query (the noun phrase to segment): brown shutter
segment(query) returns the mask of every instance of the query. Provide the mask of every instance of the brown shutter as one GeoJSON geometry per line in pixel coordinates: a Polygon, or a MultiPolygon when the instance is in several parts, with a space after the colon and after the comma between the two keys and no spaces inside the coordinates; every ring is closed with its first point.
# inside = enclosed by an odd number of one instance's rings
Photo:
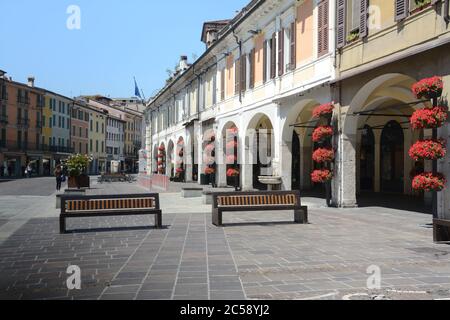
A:
{"type": "Polygon", "coordinates": [[[337,35],[336,40],[337,48],[341,48],[346,45],[345,44],[346,41],[345,36],[346,30],[345,26],[346,14],[346,0],[337,0],[337,22],[336,20],[337,28],[337,35]]]}
{"type": "Polygon", "coordinates": [[[239,94],[240,88],[240,58],[238,58],[235,62],[235,94],[239,94]]]}
{"type": "Polygon", "coordinates": [[[247,87],[247,65],[247,55],[245,54],[241,56],[241,77],[240,81],[241,85],[241,91],[244,92],[246,91],[247,87]]]}
{"type": "Polygon", "coordinates": [[[250,65],[250,75],[249,84],[249,88],[252,89],[254,88],[255,74],[255,49],[252,49],[250,53],[249,61],[250,65]]]}
{"type": "Polygon", "coordinates": [[[395,0],[395,21],[400,21],[406,18],[408,14],[409,8],[409,0],[395,0]]]}
{"type": "Polygon", "coordinates": [[[296,66],[296,24],[297,26],[296,22],[293,22],[291,25],[291,30],[290,49],[290,58],[291,70],[295,70],[296,66]]]}
{"type": "Polygon", "coordinates": [[[263,60],[263,83],[266,83],[267,81],[268,76],[267,72],[268,52],[267,48],[268,46],[269,41],[267,40],[268,41],[264,41],[263,60]]]}
{"type": "Polygon", "coordinates": [[[270,42],[271,44],[271,69],[270,71],[271,75],[271,79],[274,79],[276,76],[276,33],[274,33],[270,42]]]}
{"type": "Polygon", "coordinates": [[[328,13],[329,11],[329,4],[328,0],[324,0],[319,3],[318,10],[318,57],[328,53],[329,33],[329,23],[328,25],[329,17],[328,13]]]}
{"type": "Polygon", "coordinates": [[[361,8],[360,13],[360,25],[359,32],[360,38],[363,38],[367,36],[368,34],[368,22],[367,24],[368,18],[368,0],[359,0],[361,1],[360,8],[361,8]]]}
{"type": "Polygon", "coordinates": [[[284,29],[283,29],[278,32],[278,74],[279,76],[283,75],[284,71],[284,29]]]}
{"type": "Polygon", "coordinates": [[[224,68],[221,73],[221,94],[220,92],[221,97],[221,101],[225,100],[225,81],[226,77],[225,76],[226,68],[224,68]]]}

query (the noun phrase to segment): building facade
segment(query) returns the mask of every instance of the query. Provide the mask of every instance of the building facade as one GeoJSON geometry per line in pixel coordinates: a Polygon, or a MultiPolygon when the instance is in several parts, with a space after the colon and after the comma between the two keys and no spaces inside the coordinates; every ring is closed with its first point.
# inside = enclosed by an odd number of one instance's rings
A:
{"type": "Polygon", "coordinates": [[[107,111],[91,106],[89,109],[90,120],[89,127],[89,147],[90,153],[93,157],[93,161],[91,163],[89,172],[92,174],[101,174],[102,172],[106,172],[106,127],[107,111]]]}
{"type": "Polygon", "coordinates": [[[90,114],[89,109],[85,101],[76,100],[73,105],[71,110],[72,114],[71,118],[71,142],[74,153],[83,154],[89,154],[89,134],[90,114]]]}
{"type": "MultiPolygon", "coordinates": [[[[431,104],[427,101],[417,101],[411,90],[411,85],[421,79],[435,75],[443,76],[445,98],[450,86],[449,71],[449,1],[426,1],[419,6],[415,0],[335,0],[274,1],[253,0],[236,17],[221,26],[212,22],[207,23],[202,35],[208,50],[191,65],[182,60],[179,68],[157,95],[150,100],[146,112],[146,150],[150,157],[147,172],[174,175],[174,167],[181,166],[185,170],[187,181],[200,181],[207,164],[204,155],[212,131],[215,136],[216,183],[220,186],[231,184],[226,173],[228,168],[238,166],[240,184],[244,190],[265,189],[257,177],[265,175],[281,178],[281,189],[313,190],[318,187],[311,180],[311,173],[316,166],[311,157],[316,146],[312,141],[312,133],[320,123],[313,117],[313,108],[333,101],[335,108],[331,124],[335,130],[332,144],[337,155],[333,165],[332,204],[339,207],[353,207],[364,202],[364,198],[379,199],[387,195],[412,197],[425,205],[431,201],[431,193],[420,193],[412,190],[412,179],[417,172],[430,171],[431,162],[414,162],[408,155],[409,147],[419,139],[431,137],[431,130],[412,131],[408,121],[415,110],[431,104]],[[237,132],[234,154],[227,154],[229,143],[226,133],[237,132]],[[159,157],[160,149],[167,153],[163,166],[159,157]],[[264,149],[268,161],[259,158],[260,148],[264,149]],[[269,141],[266,147],[260,142],[263,136],[269,141]],[[185,151],[181,159],[178,152],[180,145],[185,151]],[[258,155],[249,157],[249,150],[256,150],[258,155]],[[227,162],[230,156],[235,160],[227,162]]],[[[449,189],[439,194],[439,213],[449,215],[449,189]]],[[[439,162],[439,171],[450,175],[448,156],[439,162]]],[[[448,123],[438,131],[440,137],[449,138],[448,123]]]]}
{"type": "Polygon", "coordinates": [[[106,137],[106,146],[107,166],[106,168],[107,172],[112,172],[123,171],[125,167],[125,155],[124,157],[125,141],[124,132],[126,122],[125,121],[110,114],[107,118],[106,121],[107,132],[106,137]]]}

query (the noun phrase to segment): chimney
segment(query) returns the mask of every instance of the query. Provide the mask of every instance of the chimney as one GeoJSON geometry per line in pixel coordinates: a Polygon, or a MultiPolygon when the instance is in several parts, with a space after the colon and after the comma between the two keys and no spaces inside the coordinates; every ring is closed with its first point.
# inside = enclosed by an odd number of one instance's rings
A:
{"type": "Polygon", "coordinates": [[[188,69],[189,68],[188,61],[188,57],[186,56],[181,56],[180,59],[179,66],[179,70],[182,72],[188,69]]]}
{"type": "Polygon", "coordinates": [[[31,77],[28,77],[28,86],[30,87],[34,87],[35,79],[33,76],[29,76],[31,77]]]}

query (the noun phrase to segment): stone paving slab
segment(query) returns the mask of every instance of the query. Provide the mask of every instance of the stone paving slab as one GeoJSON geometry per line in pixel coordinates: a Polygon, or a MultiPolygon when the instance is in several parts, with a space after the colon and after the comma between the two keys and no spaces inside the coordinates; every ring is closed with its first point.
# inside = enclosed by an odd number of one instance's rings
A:
{"type": "MultiPolygon", "coordinates": [[[[54,196],[32,198],[28,196],[17,199],[17,207],[14,211],[14,199],[9,198],[8,210],[0,215],[0,234],[4,230],[4,241],[0,245],[0,299],[51,299],[162,300],[293,299],[362,299],[442,299],[450,297],[450,246],[432,244],[432,230],[428,227],[431,217],[420,213],[374,207],[340,210],[313,206],[310,211],[310,225],[292,224],[293,218],[291,212],[270,212],[228,213],[224,215],[225,228],[217,228],[211,225],[211,207],[202,204],[202,199],[182,199],[179,194],[163,193],[161,197],[164,229],[153,229],[153,217],[111,217],[68,220],[68,228],[77,232],[59,235],[58,212],[54,207],[54,196]],[[69,265],[78,265],[81,269],[82,290],[68,290],[66,285],[67,275],[66,270],[69,265]],[[368,270],[370,266],[380,267],[381,275],[381,289],[367,290],[368,270]]],[[[94,182],[90,194],[116,194],[149,192],[134,184],[123,183],[98,185],[94,182]]]]}

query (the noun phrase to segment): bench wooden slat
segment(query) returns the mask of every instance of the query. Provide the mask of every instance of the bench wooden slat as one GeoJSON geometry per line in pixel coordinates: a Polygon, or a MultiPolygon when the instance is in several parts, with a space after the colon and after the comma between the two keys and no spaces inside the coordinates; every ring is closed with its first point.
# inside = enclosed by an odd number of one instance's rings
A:
{"type": "Polygon", "coordinates": [[[155,223],[158,228],[162,228],[162,214],[159,203],[159,194],[139,194],[135,195],[125,195],[75,196],[65,195],[61,196],[60,230],[62,234],[66,232],[65,218],[84,217],[106,216],[127,215],[145,215],[150,214],[155,215],[155,223]]]}

